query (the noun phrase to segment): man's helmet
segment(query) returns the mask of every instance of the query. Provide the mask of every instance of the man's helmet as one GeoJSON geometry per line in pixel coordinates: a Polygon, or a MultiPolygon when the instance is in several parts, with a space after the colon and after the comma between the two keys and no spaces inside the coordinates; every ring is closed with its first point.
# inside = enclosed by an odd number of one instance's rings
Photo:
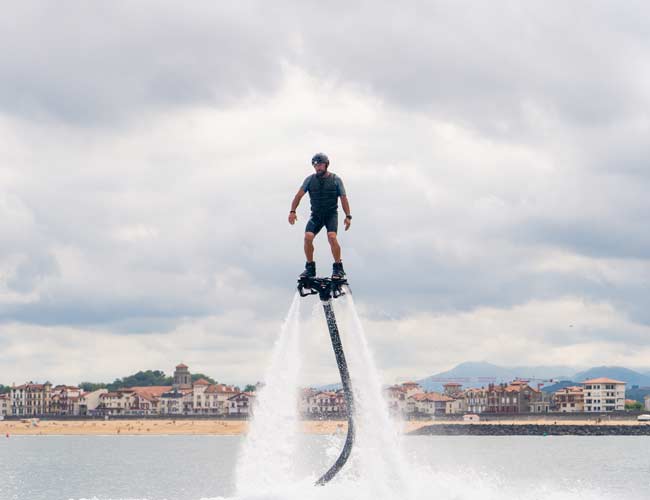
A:
{"type": "Polygon", "coordinates": [[[328,167],[329,165],[329,160],[327,156],[323,153],[316,153],[318,154],[314,155],[311,161],[312,165],[315,165],[321,163],[325,163],[328,167]]]}

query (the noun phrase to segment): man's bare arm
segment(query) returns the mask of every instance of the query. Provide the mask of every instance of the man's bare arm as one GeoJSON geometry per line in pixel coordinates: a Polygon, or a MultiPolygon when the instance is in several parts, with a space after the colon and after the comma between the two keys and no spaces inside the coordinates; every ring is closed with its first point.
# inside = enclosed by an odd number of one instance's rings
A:
{"type": "Polygon", "coordinates": [[[351,219],[347,218],[348,215],[350,215],[350,208],[348,199],[346,195],[343,195],[339,198],[341,198],[341,204],[344,211],[346,215],[346,217],[344,220],[345,230],[347,231],[349,228],[351,223],[351,219]]]}
{"type": "Polygon", "coordinates": [[[305,194],[305,192],[301,187],[296,194],[292,202],[290,212],[288,218],[289,223],[292,225],[296,222],[297,217],[295,212],[302,198],[305,194]]]}
{"type": "Polygon", "coordinates": [[[341,198],[341,203],[344,213],[345,211],[346,216],[349,215],[350,215],[350,209],[348,200],[346,195],[343,195],[339,198],[341,198]]]}

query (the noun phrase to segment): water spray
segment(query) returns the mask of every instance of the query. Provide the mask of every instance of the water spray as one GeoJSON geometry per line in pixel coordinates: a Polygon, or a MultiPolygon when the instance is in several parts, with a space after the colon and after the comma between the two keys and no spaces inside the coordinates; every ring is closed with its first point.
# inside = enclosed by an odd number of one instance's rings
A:
{"type": "Polygon", "coordinates": [[[330,481],[342,468],[349,458],[354,441],[354,424],[353,420],[354,410],[354,401],[347,364],[344,353],[332,304],[332,300],[345,294],[344,286],[349,290],[347,280],[343,279],[301,277],[298,281],[298,289],[300,296],[304,297],[312,295],[318,295],[322,303],[339,372],[345,396],[348,425],[347,435],[343,449],[334,464],[316,481],[315,485],[323,485],[330,481]]]}

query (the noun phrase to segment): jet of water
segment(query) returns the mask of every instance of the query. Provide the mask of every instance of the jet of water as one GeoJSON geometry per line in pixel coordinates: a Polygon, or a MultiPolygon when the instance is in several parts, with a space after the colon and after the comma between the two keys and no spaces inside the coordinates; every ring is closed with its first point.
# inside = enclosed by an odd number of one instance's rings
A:
{"type": "Polygon", "coordinates": [[[286,484],[294,482],[294,462],[297,444],[298,428],[297,390],[300,367],[299,335],[300,296],[296,293],[273,350],[270,364],[266,372],[264,387],[257,394],[253,418],[249,426],[249,430],[240,454],[236,471],[236,488],[239,495],[249,496],[273,490],[277,484],[286,484]]]}

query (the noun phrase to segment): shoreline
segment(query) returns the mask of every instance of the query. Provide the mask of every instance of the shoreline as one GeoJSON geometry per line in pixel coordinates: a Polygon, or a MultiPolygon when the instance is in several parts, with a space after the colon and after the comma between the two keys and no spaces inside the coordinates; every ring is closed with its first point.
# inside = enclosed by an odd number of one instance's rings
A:
{"type": "MultiPolygon", "coordinates": [[[[150,419],[127,419],[121,420],[116,418],[108,420],[41,420],[35,419],[35,424],[29,419],[0,421],[0,436],[25,435],[224,435],[245,435],[248,429],[248,421],[242,420],[227,420],[187,419],[172,420],[150,419]]],[[[301,421],[302,432],[308,434],[334,434],[347,431],[347,423],[340,421],[301,421]]]]}
{"type": "MultiPolygon", "coordinates": [[[[0,421],[0,436],[23,435],[225,435],[245,435],[248,429],[248,420],[171,419],[115,419],[106,420],[37,420],[34,425],[30,420],[8,420],[0,421]]],[[[506,419],[469,423],[461,421],[439,420],[406,421],[402,423],[402,434],[414,435],[528,435],[533,434],[594,435],[606,432],[610,434],[650,434],[650,425],[639,423],[633,419],[601,422],[582,419],[571,420],[535,419],[506,419]]],[[[299,423],[304,434],[327,435],[347,432],[347,422],[332,420],[306,420],[299,423]]]]}

